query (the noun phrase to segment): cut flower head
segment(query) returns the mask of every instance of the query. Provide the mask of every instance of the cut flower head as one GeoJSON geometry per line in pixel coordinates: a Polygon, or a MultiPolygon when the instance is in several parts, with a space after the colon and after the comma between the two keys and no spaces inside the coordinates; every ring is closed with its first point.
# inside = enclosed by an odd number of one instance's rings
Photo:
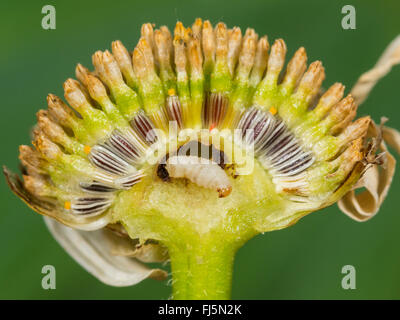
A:
{"type": "Polygon", "coordinates": [[[213,26],[198,18],[190,29],[178,22],[172,35],[166,26],[154,31],[152,24],[143,24],[138,45],[130,53],[119,40],[112,43],[112,51],[97,51],[93,56],[93,72],[79,64],[76,69],[76,80],[68,79],[64,84],[65,102],[53,94],[47,96],[48,109],[37,112],[38,123],[33,132],[33,146],[20,146],[23,182],[5,167],[4,171],[11,189],[34,210],[48,217],[46,221],[52,233],[68,252],[90,272],[106,283],[113,285],[131,285],[147,277],[162,279],[166,277],[165,271],[148,269],[140,262],[171,261],[174,299],[229,298],[232,266],[235,251],[256,234],[288,227],[305,215],[340,201],[340,208],[355,219],[363,221],[375,214],[387,192],[394,172],[395,160],[387,151],[384,139],[399,149],[399,136],[395,130],[377,125],[367,116],[356,119],[358,102],[364,100],[374,84],[400,60],[398,40],[388,50],[372,71],[362,76],[350,95],[344,95],[344,86],[337,82],[325,91],[321,87],[326,74],[320,60],[308,65],[305,48],[298,49],[284,69],[287,46],[281,38],[270,44],[266,36],[261,37],[252,29],[228,28],[223,22],[213,26]],[[367,191],[356,195],[353,188],[366,186],[367,191]]]}

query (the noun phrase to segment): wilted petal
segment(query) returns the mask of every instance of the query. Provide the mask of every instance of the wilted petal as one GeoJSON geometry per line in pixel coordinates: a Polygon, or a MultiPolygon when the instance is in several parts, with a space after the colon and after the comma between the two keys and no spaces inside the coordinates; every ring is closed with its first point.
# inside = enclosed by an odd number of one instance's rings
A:
{"type": "Polygon", "coordinates": [[[66,251],[86,270],[105,284],[115,286],[130,286],[138,283],[147,278],[151,278],[159,280],[164,280],[167,276],[167,272],[160,269],[150,269],[145,266],[134,258],[115,256],[111,253],[111,244],[109,239],[106,235],[107,231],[103,229],[89,232],[76,230],[68,227],[50,218],[45,217],[44,219],[47,226],[53,236],[66,251]]]}
{"type": "Polygon", "coordinates": [[[357,82],[352,89],[351,93],[355,100],[358,105],[361,105],[367,98],[370,92],[379,80],[389,73],[391,71],[392,67],[400,63],[400,35],[393,40],[385,50],[374,67],[370,70],[362,74],[359,78],[357,82]]]}
{"type": "MultiPolygon", "coordinates": [[[[375,164],[367,164],[367,168],[362,177],[350,192],[347,193],[338,203],[340,210],[355,220],[360,221],[365,221],[371,218],[378,212],[381,205],[386,197],[393,179],[396,164],[396,160],[389,152],[383,140],[382,139],[379,145],[380,150],[384,152],[382,155],[383,161],[383,165],[375,164]],[[355,189],[366,188],[361,192],[356,194],[355,189]]],[[[400,150],[400,134],[396,130],[384,127],[380,129],[372,122],[370,131],[372,136],[379,139],[380,131],[383,130],[383,139],[386,137],[388,144],[398,151],[400,150]]]]}
{"type": "Polygon", "coordinates": [[[135,258],[143,262],[149,263],[156,262],[165,262],[168,258],[168,253],[167,248],[157,243],[147,242],[141,245],[137,239],[133,240],[126,236],[122,236],[119,234],[113,231],[105,229],[103,234],[109,239],[107,239],[110,245],[111,254],[118,256],[122,256],[126,257],[135,258]]]}
{"type": "MultiPolygon", "coordinates": [[[[394,176],[396,161],[394,157],[390,154],[384,142],[386,142],[400,154],[400,134],[397,130],[383,126],[379,129],[375,123],[371,122],[370,137],[380,140],[379,147],[384,153],[383,155],[384,165],[372,164],[368,165],[367,169],[361,178],[351,191],[348,192],[338,203],[339,209],[352,218],[358,221],[365,221],[371,218],[378,212],[381,205],[387,194],[394,176]],[[356,194],[355,189],[365,188],[364,191],[356,194]]],[[[397,36],[389,45],[372,69],[361,75],[351,92],[358,104],[366,100],[370,92],[378,81],[388,73],[393,66],[400,63],[400,36],[397,36]]]]}

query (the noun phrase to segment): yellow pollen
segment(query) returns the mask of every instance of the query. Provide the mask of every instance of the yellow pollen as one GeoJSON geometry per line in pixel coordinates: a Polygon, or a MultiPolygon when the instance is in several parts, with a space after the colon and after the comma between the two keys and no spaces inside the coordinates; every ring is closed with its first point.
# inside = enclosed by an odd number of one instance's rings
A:
{"type": "Polygon", "coordinates": [[[173,96],[176,95],[176,92],[174,88],[170,88],[169,90],[168,88],[168,94],[169,96],[173,96]]]}
{"type": "Polygon", "coordinates": [[[83,151],[87,154],[89,154],[91,150],[91,147],[87,145],[85,145],[83,151]]]}
{"type": "Polygon", "coordinates": [[[70,210],[71,208],[71,202],[69,201],[65,201],[64,206],[64,207],[66,210],[70,210]]]}
{"type": "Polygon", "coordinates": [[[277,113],[277,109],[275,107],[271,107],[269,110],[269,112],[273,115],[275,115],[277,113]]]}

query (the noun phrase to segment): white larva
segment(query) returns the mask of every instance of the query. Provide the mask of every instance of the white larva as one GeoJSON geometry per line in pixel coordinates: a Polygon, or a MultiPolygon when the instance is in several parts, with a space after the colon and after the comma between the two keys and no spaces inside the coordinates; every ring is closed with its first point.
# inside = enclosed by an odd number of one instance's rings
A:
{"type": "Polygon", "coordinates": [[[185,178],[198,185],[206,188],[218,190],[219,197],[227,197],[231,192],[232,186],[226,173],[216,162],[195,156],[171,156],[166,163],[166,169],[171,178],[185,178]]]}

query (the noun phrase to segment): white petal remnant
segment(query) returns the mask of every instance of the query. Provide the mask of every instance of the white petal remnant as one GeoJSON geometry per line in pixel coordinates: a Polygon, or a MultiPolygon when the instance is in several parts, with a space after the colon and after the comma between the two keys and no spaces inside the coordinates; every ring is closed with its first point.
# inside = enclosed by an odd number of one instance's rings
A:
{"type": "Polygon", "coordinates": [[[379,149],[383,152],[382,155],[384,166],[374,163],[369,164],[363,176],[354,187],[353,189],[346,194],[338,202],[339,209],[353,219],[360,222],[369,220],[378,212],[383,202],[387,195],[394,176],[396,161],[394,157],[388,152],[385,141],[398,152],[400,151],[400,133],[393,129],[384,127],[380,128],[373,122],[371,122],[370,133],[371,137],[378,138],[379,149]],[[358,189],[364,189],[364,191],[357,193],[354,191],[358,189]]]}
{"type": "Polygon", "coordinates": [[[370,92],[379,80],[389,73],[392,67],[400,63],[400,34],[391,42],[379,59],[375,66],[370,70],[366,72],[361,75],[352,89],[351,93],[354,97],[357,104],[360,105],[366,100],[370,92]]]}
{"type": "MultiPolygon", "coordinates": [[[[377,145],[383,153],[383,158],[384,166],[382,167],[375,163],[370,163],[361,180],[346,194],[338,202],[339,209],[353,219],[357,221],[365,221],[370,219],[379,211],[380,207],[387,195],[394,176],[396,161],[387,148],[385,142],[395,149],[400,154],[400,133],[396,130],[382,125],[379,129],[373,121],[371,122],[369,135],[376,140],[377,145]],[[364,189],[362,192],[356,193],[356,189],[364,189]]],[[[357,104],[362,104],[367,98],[369,94],[378,81],[390,72],[391,68],[400,63],[400,36],[397,36],[389,45],[379,59],[373,68],[361,75],[351,91],[357,104]]]]}
{"type": "Polygon", "coordinates": [[[122,286],[130,286],[138,283],[147,278],[162,280],[166,279],[168,273],[163,270],[159,269],[150,269],[135,259],[121,256],[116,256],[111,253],[111,243],[110,238],[105,235],[106,230],[100,230],[89,232],[84,232],[72,229],[50,218],[45,217],[44,219],[47,226],[52,235],[67,252],[86,270],[99,280],[108,285],[121,287],[122,286]]]}

